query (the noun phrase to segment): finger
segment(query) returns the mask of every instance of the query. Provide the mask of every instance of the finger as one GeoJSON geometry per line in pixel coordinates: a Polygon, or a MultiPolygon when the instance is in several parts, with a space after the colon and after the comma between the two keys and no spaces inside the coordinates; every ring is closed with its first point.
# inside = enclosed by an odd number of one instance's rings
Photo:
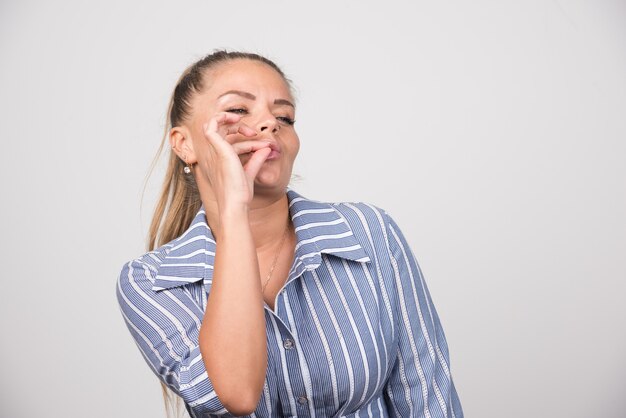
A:
{"type": "Polygon", "coordinates": [[[239,115],[225,112],[221,112],[212,117],[208,122],[203,125],[204,134],[211,148],[219,153],[229,153],[230,144],[225,139],[226,134],[219,132],[221,126],[234,123],[240,120],[241,116],[239,115]]]}
{"type": "Polygon", "coordinates": [[[235,151],[239,155],[256,151],[270,146],[270,143],[266,141],[243,141],[232,144],[232,146],[235,151]]]}
{"type": "Polygon", "coordinates": [[[218,126],[221,126],[225,124],[230,124],[238,122],[241,118],[242,116],[238,114],[234,113],[226,112],[218,112],[214,117],[216,120],[218,126]]]}
{"type": "Polygon", "coordinates": [[[204,124],[203,128],[205,136],[209,137],[218,134],[223,140],[226,134],[220,134],[220,127],[238,122],[241,118],[241,115],[225,112],[220,112],[210,119],[209,122],[204,124]]]}
{"type": "Polygon", "coordinates": [[[242,123],[242,124],[239,125],[238,129],[238,133],[239,133],[247,137],[257,136],[257,131],[254,129],[242,123]]]}
{"type": "Polygon", "coordinates": [[[225,131],[224,137],[228,142],[232,143],[238,139],[249,138],[257,136],[257,131],[254,129],[242,123],[241,124],[237,124],[226,126],[225,131]]]}
{"type": "Polygon", "coordinates": [[[244,166],[244,170],[246,173],[249,179],[254,179],[258,173],[264,163],[271,152],[271,150],[268,146],[267,148],[263,148],[254,152],[248,161],[244,166]]]}

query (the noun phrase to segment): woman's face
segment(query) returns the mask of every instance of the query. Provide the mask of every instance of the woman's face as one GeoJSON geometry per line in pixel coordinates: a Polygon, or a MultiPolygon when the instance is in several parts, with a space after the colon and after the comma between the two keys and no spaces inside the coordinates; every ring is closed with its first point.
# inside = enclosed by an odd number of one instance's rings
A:
{"type": "MultiPolygon", "coordinates": [[[[260,170],[255,180],[255,193],[261,192],[265,189],[284,191],[290,180],[293,164],[299,149],[299,139],[294,128],[295,112],[294,102],[287,84],[280,74],[264,63],[245,59],[239,59],[224,63],[209,71],[206,77],[204,91],[196,95],[192,104],[192,112],[190,120],[187,124],[190,130],[195,154],[208,151],[208,144],[203,132],[203,125],[218,112],[227,112],[241,115],[241,119],[236,125],[244,124],[256,131],[258,136],[251,138],[238,134],[227,135],[226,140],[231,143],[253,139],[266,140],[271,143],[274,149],[260,170]]],[[[243,165],[250,158],[251,153],[239,155],[243,165]]]]}

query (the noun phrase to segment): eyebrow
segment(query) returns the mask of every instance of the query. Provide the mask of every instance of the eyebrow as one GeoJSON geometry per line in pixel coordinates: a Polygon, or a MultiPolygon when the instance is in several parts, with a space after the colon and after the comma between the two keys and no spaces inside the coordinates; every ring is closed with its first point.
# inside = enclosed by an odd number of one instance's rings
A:
{"type": "MultiPolygon", "coordinates": [[[[248,92],[237,90],[230,90],[218,96],[218,99],[222,97],[227,95],[232,94],[238,95],[251,100],[256,100],[256,96],[248,92]]],[[[284,99],[275,99],[273,104],[280,105],[286,105],[291,107],[295,109],[295,107],[293,103],[288,100],[284,99]]]]}

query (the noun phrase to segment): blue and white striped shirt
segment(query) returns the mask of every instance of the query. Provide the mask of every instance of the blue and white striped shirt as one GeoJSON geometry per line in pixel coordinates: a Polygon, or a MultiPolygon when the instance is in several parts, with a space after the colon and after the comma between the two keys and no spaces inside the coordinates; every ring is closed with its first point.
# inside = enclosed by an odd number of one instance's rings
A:
{"type": "MultiPolygon", "coordinates": [[[[275,299],[275,312],[266,305],[265,313],[268,354],[268,365],[262,397],[252,417],[462,417],[463,413],[450,373],[448,349],[442,328],[419,267],[398,226],[383,210],[363,203],[328,204],[306,199],[288,189],[290,214],[297,236],[294,261],[286,283],[275,299]]],[[[128,263],[123,268],[117,286],[117,294],[123,316],[142,354],[156,375],[183,399],[192,417],[232,416],[220,402],[207,375],[198,344],[199,330],[211,288],[216,245],[202,207],[185,233],[175,240],[128,263]]]]}

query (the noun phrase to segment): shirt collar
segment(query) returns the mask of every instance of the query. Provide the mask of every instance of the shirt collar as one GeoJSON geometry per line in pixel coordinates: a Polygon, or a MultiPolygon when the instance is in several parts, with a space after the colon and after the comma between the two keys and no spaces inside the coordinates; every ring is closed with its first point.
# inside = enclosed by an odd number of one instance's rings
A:
{"type": "Polygon", "coordinates": [[[315,201],[307,199],[292,190],[288,190],[287,195],[289,200],[290,214],[296,232],[297,240],[293,265],[287,282],[298,276],[305,270],[315,270],[322,262],[321,254],[329,254],[349,260],[361,262],[369,262],[370,258],[358,241],[346,220],[333,204],[315,201]]]}
{"type": "MultiPolygon", "coordinates": [[[[315,270],[322,262],[321,254],[329,254],[346,259],[361,262],[369,262],[370,258],[355,237],[348,223],[336,208],[331,204],[310,200],[289,189],[287,193],[291,220],[295,228],[297,242],[295,249],[294,263],[290,272],[288,281],[298,276],[305,270],[315,270]]],[[[201,207],[187,230],[179,237],[171,242],[166,249],[166,255],[158,270],[153,287],[154,292],[204,280],[205,287],[209,287],[212,282],[216,242],[206,221],[205,210],[201,207]]]]}
{"type": "Polygon", "coordinates": [[[202,205],[187,230],[179,237],[167,244],[166,255],[158,269],[154,284],[152,289],[156,291],[175,287],[202,280],[207,281],[212,280],[212,276],[215,253],[216,243],[206,220],[204,207],[202,205]]]}

